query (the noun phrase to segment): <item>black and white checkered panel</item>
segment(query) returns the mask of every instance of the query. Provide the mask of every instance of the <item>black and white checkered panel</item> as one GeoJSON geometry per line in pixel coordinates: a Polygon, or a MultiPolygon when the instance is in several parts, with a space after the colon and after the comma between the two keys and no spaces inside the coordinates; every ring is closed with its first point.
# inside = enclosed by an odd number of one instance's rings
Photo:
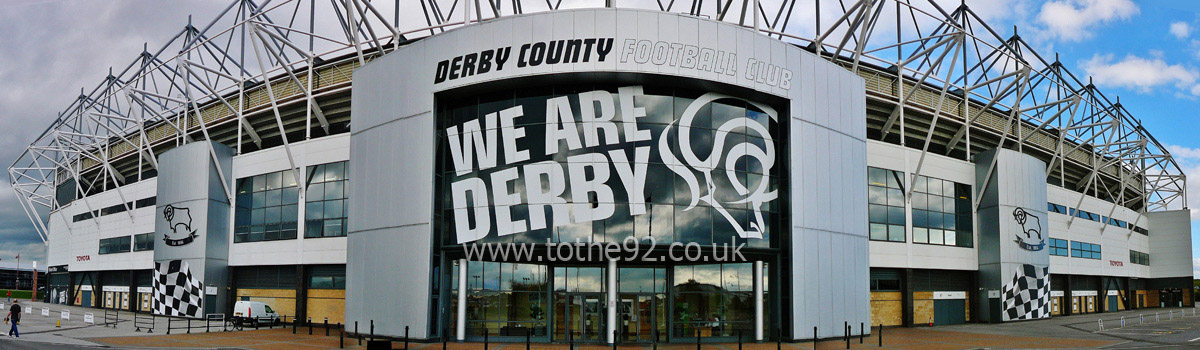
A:
{"type": "Polygon", "coordinates": [[[167,316],[201,317],[203,313],[203,284],[192,273],[187,263],[181,260],[172,260],[166,263],[156,262],[156,274],[153,284],[154,291],[153,308],[155,314],[167,316]]]}
{"type": "Polygon", "coordinates": [[[1003,287],[1004,299],[1004,305],[1003,321],[1039,319],[1050,317],[1050,287],[1048,267],[1038,267],[1033,265],[1025,264],[1015,273],[1013,279],[1003,287]]]}

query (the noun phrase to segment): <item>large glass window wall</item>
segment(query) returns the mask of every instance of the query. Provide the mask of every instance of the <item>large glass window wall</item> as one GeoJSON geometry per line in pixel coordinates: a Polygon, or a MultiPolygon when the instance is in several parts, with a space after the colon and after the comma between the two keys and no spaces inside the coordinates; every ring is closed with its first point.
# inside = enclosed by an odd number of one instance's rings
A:
{"type": "MultiPolygon", "coordinates": [[[[526,332],[539,337],[546,335],[549,320],[548,315],[549,299],[547,282],[547,267],[542,265],[473,261],[467,264],[467,336],[482,337],[486,334],[490,336],[526,336],[526,332]]],[[[458,266],[454,265],[454,273],[457,273],[458,266]]]]}
{"type": "Polygon", "coordinates": [[[746,246],[766,248],[778,239],[775,231],[787,226],[782,224],[783,200],[768,200],[757,207],[743,200],[762,185],[762,192],[786,197],[781,187],[786,161],[785,135],[776,120],[787,120],[782,109],[774,119],[756,105],[740,98],[718,98],[695,109],[690,128],[680,127],[681,117],[703,93],[699,91],[643,86],[641,92],[623,100],[616,85],[587,85],[567,87],[525,88],[474,96],[439,96],[438,114],[437,193],[437,213],[443,244],[458,245],[455,215],[463,215],[473,227],[486,219],[491,230],[480,242],[622,242],[627,236],[666,245],[672,242],[727,243],[739,237],[736,228],[761,230],[763,239],[749,239],[746,246]],[[568,157],[596,154],[591,163],[608,171],[588,168],[586,177],[607,176],[601,183],[611,190],[611,199],[588,191],[585,198],[572,198],[580,179],[571,179],[568,157]],[[664,151],[673,155],[675,162],[686,162],[681,149],[681,129],[693,153],[702,160],[716,153],[710,169],[679,166],[674,170],[693,172],[695,183],[690,183],[667,166],[673,161],[663,157],[664,151]],[[489,203],[454,203],[453,184],[476,178],[485,182],[489,203]],[[645,166],[645,191],[631,201],[615,157],[627,159],[633,170],[645,166]],[[527,194],[532,186],[554,189],[561,201],[574,206],[569,212],[556,213],[555,201],[530,200],[527,194]],[[451,150],[452,139],[462,145],[468,138],[493,148],[485,152],[475,145],[469,169],[456,169],[465,163],[453,155],[468,151],[464,146],[451,150]],[[548,113],[574,119],[574,130],[559,131],[560,140],[555,144],[554,125],[547,125],[548,113]],[[499,235],[497,220],[499,211],[510,212],[512,222],[521,221],[521,227],[511,234],[499,235]],[[646,116],[636,118],[636,130],[649,138],[635,141],[624,122],[633,108],[644,109],[646,116]],[[581,221],[573,217],[581,205],[613,214],[599,220],[581,221]],[[528,165],[548,161],[566,178],[552,180],[553,175],[532,173],[528,165]],[[525,134],[512,140],[520,155],[507,149],[502,125],[510,123],[525,134]],[[598,93],[615,104],[607,108],[598,102],[589,106],[581,106],[580,93],[598,93]],[[497,205],[493,202],[499,190],[519,195],[516,204],[497,205]],[[605,108],[615,111],[611,124],[587,121],[583,116],[603,117],[605,108]],[[766,149],[776,158],[766,164],[758,158],[743,155],[766,149]],[[554,98],[566,98],[569,108],[547,110],[554,98]],[[503,116],[505,111],[520,106],[520,115],[508,122],[503,116]],[[479,218],[474,206],[489,206],[489,217],[479,218]],[[494,158],[496,166],[481,167],[479,157],[494,158]],[[480,132],[464,133],[469,123],[479,123],[480,132]],[[516,178],[498,186],[493,180],[512,176],[516,178]],[[769,130],[769,139],[757,130],[769,130]],[[451,136],[450,129],[464,134],[451,136]],[[712,201],[698,199],[711,195],[712,201]],[[723,148],[714,152],[715,145],[723,148]]]}
{"type": "MultiPolygon", "coordinates": [[[[549,266],[529,264],[469,261],[467,271],[466,337],[479,341],[485,334],[498,340],[506,339],[521,340],[528,334],[536,340],[604,342],[612,332],[607,325],[608,301],[607,268],[599,266],[549,266]]],[[[714,338],[732,339],[740,336],[751,337],[754,329],[754,272],[752,263],[738,263],[665,267],[643,266],[622,266],[617,271],[617,336],[623,342],[665,342],[671,339],[714,338]]],[[[449,334],[453,335],[458,316],[456,306],[458,287],[456,282],[451,285],[447,305],[449,334]]],[[[764,263],[763,280],[764,323],[772,317],[769,294],[768,267],[764,263]]],[[[449,278],[457,280],[459,266],[457,261],[451,264],[449,278]]]]}

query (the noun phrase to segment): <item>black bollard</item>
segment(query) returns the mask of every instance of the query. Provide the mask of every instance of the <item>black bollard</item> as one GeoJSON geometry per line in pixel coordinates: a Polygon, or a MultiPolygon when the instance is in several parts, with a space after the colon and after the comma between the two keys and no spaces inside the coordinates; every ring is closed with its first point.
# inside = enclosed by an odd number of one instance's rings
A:
{"type": "Polygon", "coordinates": [[[701,341],[699,327],[697,327],[696,330],[696,350],[701,350],[701,341]]]}
{"type": "Polygon", "coordinates": [[[814,326],[814,331],[813,333],[814,337],[813,336],[814,347],[813,345],[814,350],[815,350],[817,346],[818,334],[817,326],[814,326]]]}
{"type": "Polygon", "coordinates": [[[311,335],[313,334],[311,319],[311,317],[307,317],[306,322],[306,324],[308,328],[308,334],[311,335]]]}
{"type": "Polygon", "coordinates": [[[344,330],[345,330],[340,321],[337,325],[339,329],[339,348],[344,348],[344,330]]]}
{"type": "Polygon", "coordinates": [[[484,350],[488,350],[489,346],[489,337],[488,337],[490,332],[485,327],[484,330],[484,350]]]}
{"type": "Polygon", "coordinates": [[[296,324],[297,322],[294,316],[293,317],[292,328],[293,334],[297,334],[297,329],[296,331],[297,324],[296,324]]]}
{"type": "Polygon", "coordinates": [[[617,350],[617,345],[619,338],[618,339],[619,333],[619,331],[617,330],[613,330],[613,334],[614,340],[613,338],[612,346],[613,350],[617,350]]]}
{"type": "Polygon", "coordinates": [[[373,320],[374,319],[370,320],[370,331],[369,340],[373,341],[374,339],[374,324],[373,320]]]}
{"type": "Polygon", "coordinates": [[[526,328],[526,350],[530,350],[531,346],[531,330],[530,328],[526,328]]]}
{"type": "Polygon", "coordinates": [[[861,322],[860,323],[860,344],[863,344],[865,335],[864,328],[865,323],[861,322]]]}
{"type": "Polygon", "coordinates": [[[572,330],[568,330],[569,336],[569,350],[574,350],[574,346],[573,339],[574,333],[572,330]]]}
{"type": "Polygon", "coordinates": [[[187,318],[187,334],[190,334],[191,326],[191,318],[187,318]]]}
{"type": "Polygon", "coordinates": [[[850,331],[851,329],[847,322],[845,322],[844,336],[844,340],[846,345],[846,349],[850,349],[850,331]]]}
{"type": "Polygon", "coordinates": [[[362,340],[361,333],[359,333],[358,326],[358,321],[355,321],[354,328],[354,333],[358,341],[358,345],[361,346],[362,344],[362,340]]]}
{"type": "Polygon", "coordinates": [[[446,337],[443,337],[442,345],[442,350],[447,350],[448,340],[448,336],[444,336],[446,337]]]}
{"type": "Polygon", "coordinates": [[[743,347],[742,342],[743,332],[739,328],[738,333],[738,350],[742,350],[743,347]]]}
{"type": "Polygon", "coordinates": [[[878,346],[881,347],[882,347],[883,343],[882,333],[883,327],[883,325],[881,324],[879,325],[878,338],[878,346]]]}
{"type": "Polygon", "coordinates": [[[326,316],[323,321],[323,326],[325,330],[325,336],[329,336],[328,318],[326,316]]]}
{"type": "Polygon", "coordinates": [[[404,341],[404,349],[407,350],[409,349],[409,326],[405,326],[404,341]]]}

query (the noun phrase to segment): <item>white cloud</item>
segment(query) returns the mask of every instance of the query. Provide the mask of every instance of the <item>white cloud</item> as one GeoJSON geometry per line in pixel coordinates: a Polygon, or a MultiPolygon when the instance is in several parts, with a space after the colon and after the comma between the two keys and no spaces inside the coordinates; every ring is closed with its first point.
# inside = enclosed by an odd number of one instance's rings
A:
{"type": "Polygon", "coordinates": [[[1169,151],[1174,158],[1179,159],[1200,160],[1200,148],[1192,148],[1183,146],[1173,145],[1166,145],[1167,150],[1169,151]]]}
{"type": "Polygon", "coordinates": [[[1192,68],[1176,64],[1168,64],[1161,57],[1145,58],[1130,54],[1117,61],[1113,54],[1103,55],[1096,54],[1090,59],[1082,63],[1083,68],[1094,80],[1097,85],[1132,89],[1140,93],[1148,93],[1159,87],[1168,86],[1187,91],[1189,95],[1200,96],[1200,87],[1197,83],[1200,78],[1200,73],[1192,68]]]}
{"type": "Polygon", "coordinates": [[[1138,6],[1129,0],[1061,0],[1045,2],[1042,6],[1037,21],[1046,27],[1046,34],[1052,37],[1066,41],[1080,41],[1092,37],[1092,29],[1098,24],[1127,19],[1139,12],[1138,6]]]}
{"type": "Polygon", "coordinates": [[[1194,278],[1200,279],[1200,258],[1193,258],[1193,274],[1194,278]]]}
{"type": "MultiPolygon", "coordinates": [[[[1180,166],[1181,170],[1187,179],[1186,188],[1200,188],[1200,148],[1166,144],[1164,146],[1180,166]]],[[[1186,205],[1190,210],[1192,221],[1200,220],[1200,196],[1188,196],[1186,205]]]]}
{"type": "Polygon", "coordinates": [[[1184,22],[1174,22],[1170,24],[1169,30],[1172,35],[1179,39],[1184,39],[1190,36],[1191,28],[1188,23],[1184,22]]]}

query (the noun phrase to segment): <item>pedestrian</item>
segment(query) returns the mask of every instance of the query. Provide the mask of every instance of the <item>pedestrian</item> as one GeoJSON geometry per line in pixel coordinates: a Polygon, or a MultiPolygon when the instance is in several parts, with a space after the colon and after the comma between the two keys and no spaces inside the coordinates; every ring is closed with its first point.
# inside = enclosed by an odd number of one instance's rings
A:
{"type": "Polygon", "coordinates": [[[8,336],[16,338],[19,338],[18,325],[20,321],[21,315],[21,307],[18,303],[18,301],[14,301],[12,306],[10,308],[9,313],[5,316],[4,320],[6,323],[11,321],[11,327],[8,336]]]}

